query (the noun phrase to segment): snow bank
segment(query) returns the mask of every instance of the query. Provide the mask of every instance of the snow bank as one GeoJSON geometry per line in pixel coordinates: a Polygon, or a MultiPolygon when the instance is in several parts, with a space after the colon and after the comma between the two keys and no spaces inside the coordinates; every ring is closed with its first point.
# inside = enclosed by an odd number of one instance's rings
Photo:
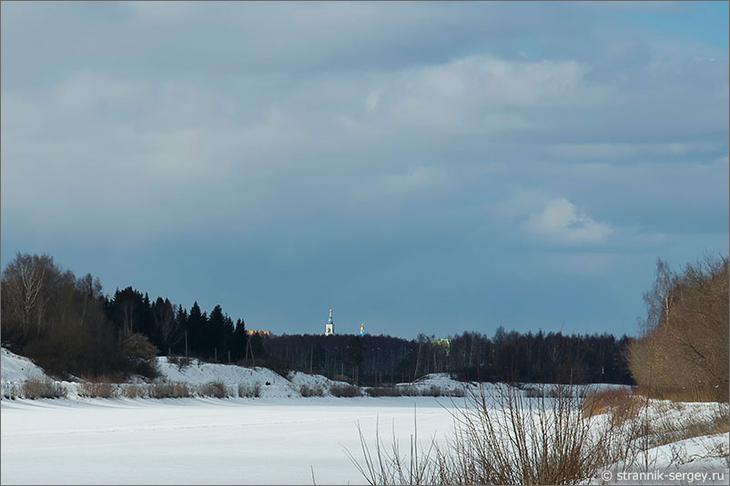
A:
{"type": "Polygon", "coordinates": [[[181,367],[176,364],[170,363],[166,357],[159,357],[158,364],[161,376],[158,380],[165,382],[178,382],[188,384],[193,388],[212,382],[223,382],[228,389],[240,386],[259,388],[261,397],[268,398],[283,398],[300,396],[298,389],[289,380],[269,369],[260,367],[246,368],[241,366],[202,362],[195,360],[188,366],[181,367]]]}
{"type": "Polygon", "coordinates": [[[571,396],[584,397],[594,393],[603,391],[624,389],[628,390],[632,387],[630,385],[599,383],[569,385],[565,384],[547,384],[525,383],[521,383],[517,385],[527,396],[535,397],[540,395],[551,396],[557,395],[560,390],[564,393],[568,392],[571,396]]]}
{"type": "Polygon", "coordinates": [[[650,449],[648,453],[653,469],[665,471],[707,471],[724,472],[725,481],[716,482],[706,481],[705,484],[727,484],[727,478],[730,473],[727,462],[728,446],[730,439],[730,433],[716,434],[686,439],[650,449]]]}
{"type": "Polygon", "coordinates": [[[477,386],[468,383],[460,382],[454,379],[447,373],[430,373],[432,374],[427,374],[413,382],[403,383],[396,384],[396,387],[409,387],[422,393],[426,393],[436,388],[437,388],[446,394],[452,393],[455,391],[460,392],[464,391],[468,388],[477,386]]]}
{"type": "Polygon", "coordinates": [[[15,354],[4,348],[0,348],[1,352],[0,357],[0,369],[1,381],[5,383],[19,383],[31,379],[47,379],[48,377],[43,370],[29,359],[15,354]]]}
{"type": "Polygon", "coordinates": [[[347,382],[332,380],[322,375],[305,373],[296,371],[291,371],[287,376],[293,387],[299,391],[303,385],[304,386],[315,389],[321,389],[323,393],[323,396],[331,396],[330,390],[333,385],[338,386],[350,386],[347,382]]]}

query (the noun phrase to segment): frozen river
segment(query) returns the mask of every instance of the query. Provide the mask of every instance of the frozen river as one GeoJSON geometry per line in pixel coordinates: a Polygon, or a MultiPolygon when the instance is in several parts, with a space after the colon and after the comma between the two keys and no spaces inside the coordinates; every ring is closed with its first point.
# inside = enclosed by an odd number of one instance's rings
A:
{"type": "Polygon", "coordinates": [[[360,448],[357,427],[359,421],[367,438],[374,441],[376,421],[379,417],[381,435],[389,445],[394,425],[403,450],[407,451],[409,438],[413,431],[414,404],[417,404],[418,434],[424,444],[435,432],[440,438],[451,432],[451,416],[441,405],[452,406],[449,399],[402,398],[350,399],[324,398],[296,399],[245,399],[111,400],[79,401],[75,400],[1,401],[1,458],[0,479],[1,483],[74,484],[134,483],[211,484],[312,484],[312,467],[316,483],[361,484],[365,482],[345,455],[345,446],[359,458],[360,448]]]}

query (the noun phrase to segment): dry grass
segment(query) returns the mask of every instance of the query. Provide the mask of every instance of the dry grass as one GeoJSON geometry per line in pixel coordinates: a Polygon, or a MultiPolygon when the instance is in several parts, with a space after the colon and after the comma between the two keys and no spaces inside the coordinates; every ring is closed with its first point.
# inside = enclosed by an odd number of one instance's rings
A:
{"type": "Polygon", "coordinates": [[[728,401],[728,396],[726,391],[719,387],[696,386],[692,387],[640,387],[636,387],[636,393],[658,400],[669,400],[675,402],[718,402],[720,403],[728,401]]]}
{"type": "Polygon", "coordinates": [[[370,387],[365,389],[366,394],[371,397],[397,397],[406,396],[405,392],[404,387],[394,387],[370,387]]]}
{"type": "Polygon", "coordinates": [[[361,396],[361,391],[359,387],[347,384],[334,384],[330,386],[330,392],[333,396],[338,397],[357,397],[361,396]]]}
{"type": "Polygon", "coordinates": [[[258,383],[254,384],[238,383],[238,396],[242,398],[256,398],[260,397],[261,393],[261,385],[258,383]]]}
{"type": "Polygon", "coordinates": [[[133,399],[140,398],[144,397],[145,395],[143,387],[134,384],[130,384],[123,387],[123,395],[127,398],[133,399]]]}
{"type": "Polygon", "coordinates": [[[556,393],[554,398],[528,398],[513,387],[500,386],[489,397],[483,392],[471,394],[466,401],[466,406],[452,412],[455,428],[452,438],[443,446],[437,445],[433,439],[424,447],[419,446],[414,416],[414,433],[411,438],[410,456],[402,457],[395,436],[389,449],[383,446],[376,429],[376,448],[371,451],[360,430],[362,460],[349,456],[369,484],[575,484],[588,481],[606,467],[624,458],[626,452],[619,429],[609,421],[599,421],[581,412],[580,399],[567,393],[556,393]]]}
{"type": "MultiPolygon", "coordinates": [[[[648,424],[646,428],[648,435],[648,444],[651,448],[691,438],[727,433],[730,429],[730,412],[727,404],[717,404],[709,415],[697,415],[690,413],[682,414],[682,420],[677,420],[676,416],[673,418],[667,409],[648,424]]],[[[667,407],[676,409],[677,404],[671,403],[667,407]]]]}
{"type": "Polygon", "coordinates": [[[368,396],[375,397],[391,397],[414,396],[449,397],[464,397],[465,393],[464,389],[458,388],[451,389],[433,385],[427,388],[422,389],[414,386],[406,385],[402,386],[380,387],[370,387],[364,390],[368,396]]]}
{"type": "Polygon", "coordinates": [[[198,393],[203,396],[218,398],[226,398],[230,396],[224,383],[219,381],[212,381],[200,386],[198,393]]]}
{"type": "Polygon", "coordinates": [[[317,385],[312,385],[312,386],[304,384],[300,386],[300,392],[302,396],[307,398],[310,397],[320,397],[324,396],[324,387],[317,385]]]}
{"type": "Polygon", "coordinates": [[[582,412],[586,417],[590,417],[603,414],[610,414],[611,419],[615,425],[620,425],[624,423],[628,420],[633,420],[639,413],[645,404],[645,400],[635,394],[631,389],[623,388],[619,389],[610,389],[597,391],[588,395],[583,401],[581,405],[582,412]]]}
{"type": "Polygon", "coordinates": [[[179,398],[190,397],[191,393],[189,388],[186,384],[177,382],[172,382],[168,383],[156,383],[149,386],[149,397],[157,399],[168,398],[179,398]]]}
{"type": "Polygon", "coordinates": [[[113,398],[117,396],[117,389],[112,383],[104,382],[83,382],[79,384],[78,391],[79,396],[90,398],[113,398]]]}
{"type": "Polygon", "coordinates": [[[27,399],[52,398],[65,398],[67,394],[67,390],[59,383],[49,379],[29,379],[22,384],[21,391],[22,396],[27,399]]]}

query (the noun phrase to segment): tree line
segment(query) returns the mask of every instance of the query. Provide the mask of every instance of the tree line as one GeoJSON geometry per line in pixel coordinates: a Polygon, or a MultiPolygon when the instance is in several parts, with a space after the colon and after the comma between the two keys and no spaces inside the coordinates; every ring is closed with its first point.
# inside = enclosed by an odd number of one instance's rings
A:
{"type": "Polygon", "coordinates": [[[115,377],[120,380],[131,374],[154,377],[156,355],[171,355],[192,357],[207,361],[265,366],[281,371],[294,370],[316,373],[357,383],[376,385],[413,380],[427,373],[449,372],[464,380],[543,382],[612,382],[625,383],[630,381],[623,357],[629,338],[617,339],[610,335],[564,335],[560,333],[527,333],[507,332],[501,328],[491,337],[470,331],[444,340],[420,335],[415,340],[389,336],[316,335],[248,336],[243,319],[234,320],[217,305],[207,314],[196,302],[188,309],[160,296],[153,300],[146,294],[129,286],[106,296],[98,279],[88,275],[81,277],[59,267],[50,256],[19,254],[5,268],[2,275],[2,344],[35,361],[52,374],[91,377],[115,377]]]}
{"type": "Polygon", "coordinates": [[[492,336],[470,331],[443,339],[420,335],[414,340],[382,335],[248,335],[243,319],[233,319],[218,305],[206,313],[196,302],[188,309],[163,297],[152,298],[131,286],[105,296],[100,281],[90,275],[79,277],[59,267],[50,256],[19,254],[2,271],[2,344],[32,359],[52,374],[123,379],[132,374],[155,377],[155,356],[164,355],[184,356],[223,363],[266,366],[281,372],[298,370],[369,386],[411,381],[427,373],[447,372],[462,380],[559,383],[633,383],[660,388],[703,388],[727,390],[728,322],[728,259],[711,260],[688,267],[680,274],[675,274],[660,260],[655,288],[646,295],[648,314],[645,328],[639,339],[608,334],[565,334],[553,332],[520,333],[499,328],[492,336]]]}
{"type": "Polygon", "coordinates": [[[293,335],[270,336],[264,339],[262,360],[274,369],[294,369],[349,381],[362,385],[378,385],[412,381],[427,373],[449,373],[462,380],[550,383],[588,383],[593,382],[632,383],[624,356],[631,339],[625,335],[618,339],[609,334],[593,335],[566,335],[550,332],[527,333],[509,332],[500,327],[492,338],[476,332],[467,332],[444,339],[420,335],[414,340],[378,335],[353,336],[293,335]]]}
{"type": "Polygon", "coordinates": [[[189,311],[181,306],[174,306],[169,299],[160,297],[152,301],[148,295],[129,287],[108,296],[103,293],[99,279],[89,275],[77,277],[70,271],[61,269],[49,255],[18,254],[2,271],[2,295],[0,301],[2,317],[2,345],[33,360],[51,374],[63,377],[74,376],[122,380],[134,373],[151,378],[157,375],[156,356],[163,354],[187,355],[205,360],[238,362],[243,359],[246,346],[245,324],[239,319],[235,321],[217,305],[208,313],[202,311],[196,301],[189,311]]]}

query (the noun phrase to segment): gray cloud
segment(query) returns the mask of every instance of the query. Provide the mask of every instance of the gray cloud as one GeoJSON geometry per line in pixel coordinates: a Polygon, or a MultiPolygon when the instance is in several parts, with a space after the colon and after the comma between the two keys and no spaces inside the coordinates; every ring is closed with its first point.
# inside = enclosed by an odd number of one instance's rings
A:
{"type": "MultiPolygon", "coordinates": [[[[2,5],[2,153],[3,251],[44,250],[101,275],[108,285],[145,284],[185,303],[194,297],[288,330],[299,318],[313,321],[321,303],[346,302],[353,316],[366,313],[396,334],[436,328],[459,305],[461,326],[489,329],[497,320],[514,325],[546,325],[566,318],[596,328],[619,319],[630,330],[640,309],[640,293],[656,256],[689,259],[727,246],[728,50],[700,39],[659,34],[626,21],[635,7],[541,4],[319,4],[32,4],[2,5]],[[633,278],[610,304],[588,300],[571,310],[553,308],[544,290],[560,284],[567,292],[616,284],[633,278]],[[159,278],[109,259],[110,252],[121,259],[157,262],[159,278]],[[536,302],[533,313],[511,306],[519,294],[536,302]],[[185,267],[199,288],[178,274],[185,267]],[[540,282],[527,282],[542,271],[540,282]]],[[[646,16],[666,6],[637,6],[646,16]]],[[[684,15],[684,9],[672,7],[664,15],[684,15]]]]}

